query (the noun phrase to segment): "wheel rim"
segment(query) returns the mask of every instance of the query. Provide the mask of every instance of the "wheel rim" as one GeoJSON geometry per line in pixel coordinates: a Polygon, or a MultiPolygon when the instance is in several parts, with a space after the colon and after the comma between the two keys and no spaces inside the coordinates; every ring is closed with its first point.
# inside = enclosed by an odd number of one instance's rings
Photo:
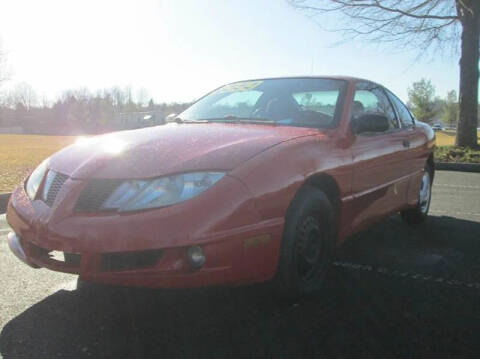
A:
{"type": "Polygon", "coordinates": [[[297,274],[301,280],[307,282],[316,278],[321,263],[321,259],[325,251],[323,238],[318,221],[312,217],[308,217],[302,224],[299,231],[296,248],[296,254],[297,274]]]}
{"type": "Polygon", "coordinates": [[[421,185],[419,197],[419,203],[420,211],[425,214],[428,212],[431,194],[431,186],[430,175],[428,171],[425,171],[423,175],[421,185]]]}

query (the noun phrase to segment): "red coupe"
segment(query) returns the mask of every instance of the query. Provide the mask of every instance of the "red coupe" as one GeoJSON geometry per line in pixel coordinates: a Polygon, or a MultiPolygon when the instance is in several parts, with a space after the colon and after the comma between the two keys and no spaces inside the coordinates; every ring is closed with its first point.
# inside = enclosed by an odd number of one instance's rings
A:
{"type": "Polygon", "coordinates": [[[430,127],[414,120],[406,106],[392,93],[380,85],[366,80],[343,77],[300,77],[252,80],[228,84],[206,95],[166,125],[104,135],[80,140],[48,158],[13,193],[8,206],[7,219],[13,230],[8,236],[10,248],[21,260],[33,267],[78,274],[80,280],[120,285],[171,288],[226,284],[237,285],[270,280],[286,293],[303,294],[318,288],[330,263],[334,248],[349,236],[390,215],[400,212],[403,219],[412,224],[424,221],[429,209],[434,168],[434,133],[430,127]]]}

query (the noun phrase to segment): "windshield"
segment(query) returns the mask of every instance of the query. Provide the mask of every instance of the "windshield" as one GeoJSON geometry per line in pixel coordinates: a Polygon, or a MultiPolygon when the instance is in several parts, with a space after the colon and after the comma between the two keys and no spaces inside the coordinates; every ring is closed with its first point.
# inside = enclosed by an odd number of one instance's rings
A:
{"type": "Polygon", "coordinates": [[[304,127],[314,127],[319,128],[332,127],[337,121],[340,111],[346,82],[342,80],[306,78],[291,78],[287,79],[272,79],[237,82],[222,87],[203,97],[180,115],[179,119],[187,121],[197,121],[202,120],[224,122],[273,122],[277,124],[304,127]]]}

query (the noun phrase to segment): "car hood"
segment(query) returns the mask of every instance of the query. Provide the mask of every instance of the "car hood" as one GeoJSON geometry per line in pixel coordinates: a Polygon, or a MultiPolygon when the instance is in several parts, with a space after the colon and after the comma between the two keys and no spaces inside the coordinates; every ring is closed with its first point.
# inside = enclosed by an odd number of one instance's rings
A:
{"type": "Polygon", "coordinates": [[[172,124],[135,130],[118,132],[84,139],[80,138],[76,143],[58,152],[51,157],[49,167],[56,171],[77,179],[94,178],[150,178],[168,174],[204,170],[230,170],[263,151],[282,142],[300,137],[318,134],[318,130],[294,127],[266,125],[211,123],[187,124],[172,124]]]}

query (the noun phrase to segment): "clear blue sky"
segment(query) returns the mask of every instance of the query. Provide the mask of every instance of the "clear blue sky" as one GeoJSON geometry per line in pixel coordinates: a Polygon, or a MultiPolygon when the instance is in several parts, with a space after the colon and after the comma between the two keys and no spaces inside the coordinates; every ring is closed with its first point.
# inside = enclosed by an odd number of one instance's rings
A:
{"type": "Polygon", "coordinates": [[[431,79],[437,90],[437,95],[444,96],[448,90],[458,88],[458,58],[426,57],[415,63],[417,52],[400,52],[359,41],[333,46],[339,39],[339,35],[324,31],[310,19],[290,7],[285,0],[156,0],[114,1],[16,0],[0,2],[0,35],[4,49],[8,51],[12,72],[12,83],[24,81],[32,85],[39,94],[53,98],[64,89],[85,86],[92,90],[115,85],[146,89],[156,101],[189,101],[222,84],[238,80],[262,77],[304,75],[351,75],[367,78],[383,84],[406,101],[408,85],[424,76],[431,79]]]}

